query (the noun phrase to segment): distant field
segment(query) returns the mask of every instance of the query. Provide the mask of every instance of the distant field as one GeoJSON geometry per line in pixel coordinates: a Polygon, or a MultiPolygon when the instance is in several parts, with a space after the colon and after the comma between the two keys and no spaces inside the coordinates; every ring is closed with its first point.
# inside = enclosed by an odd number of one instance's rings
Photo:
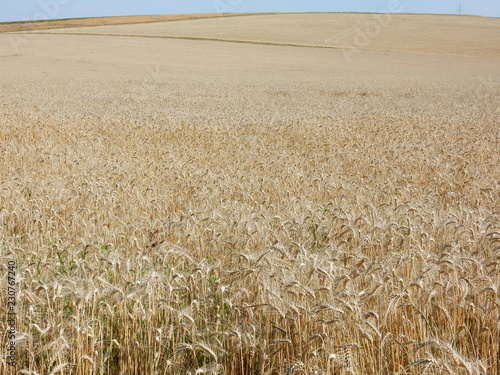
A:
{"type": "Polygon", "coordinates": [[[244,23],[240,17],[233,18],[192,20],[183,22],[160,22],[153,24],[143,24],[112,26],[102,26],[57,30],[53,32],[67,33],[104,34],[211,39],[324,47],[417,53],[462,54],[477,56],[500,57],[500,24],[499,19],[467,16],[387,14],[298,14],[268,14],[245,17],[244,23]]]}
{"type": "Polygon", "coordinates": [[[100,17],[96,18],[67,19],[61,20],[48,20],[32,22],[27,21],[21,22],[16,22],[0,23],[0,32],[7,32],[30,31],[62,28],[75,27],[82,27],[108,25],[160,22],[205,18],[222,17],[241,15],[240,13],[230,13],[224,14],[218,13],[200,14],[183,14],[161,15],[137,16],[100,17]]]}
{"type": "MultiPolygon", "coordinates": [[[[0,314],[6,316],[9,262],[16,262],[16,366],[11,368],[5,355],[0,356],[0,374],[178,374],[278,375],[319,374],[500,375],[500,114],[500,67],[498,21],[477,17],[395,15],[366,41],[360,41],[379,15],[289,14],[74,28],[45,31],[0,34],[0,275],[4,292],[0,293],[0,314]]],[[[7,319],[1,318],[0,332],[8,332],[7,319]]]]}

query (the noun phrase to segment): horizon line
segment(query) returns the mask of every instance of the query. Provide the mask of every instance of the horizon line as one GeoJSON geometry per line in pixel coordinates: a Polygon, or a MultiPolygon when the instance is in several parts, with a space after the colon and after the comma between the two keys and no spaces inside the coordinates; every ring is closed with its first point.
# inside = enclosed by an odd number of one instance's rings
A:
{"type": "Polygon", "coordinates": [[[208,15],[235,16],[256,15],[266,15],[289,14],[386,14],[388,13],[402,15],[413,15],[417,16],[421,15],[434,16],[448,16],[494,18],[500,18],[500,16],[486,16],[474,14],[454,13],[435,13],[391,12],[358,12],[354,11],[348,12],[322,11],[313,11],[309,12],[305,11],[300,11],[296,12],[226,12],[228,13],[220,12],[214,12],[210,13],[204,12],[180,13],[164,13],[142,14],[131,14],[107,16],[90,16],[76,17],[54,18],[49,18],[37,20],[25,20],[0,21],[0,24],[29,23],[39,23],[55,21],[80,20],[87,19],[115,18],[126,17],[137,17],[177,15],[199,15],[203,14],[208,15]]]}

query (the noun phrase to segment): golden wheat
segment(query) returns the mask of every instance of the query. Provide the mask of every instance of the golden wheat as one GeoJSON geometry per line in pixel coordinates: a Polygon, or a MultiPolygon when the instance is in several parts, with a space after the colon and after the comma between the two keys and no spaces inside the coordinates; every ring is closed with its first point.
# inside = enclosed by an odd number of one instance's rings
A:
{"type": "MultiPolygon", "coordinates": [[[[93,36],[38,35],[15,56],[9,56],[6,34],[0,36],[2,99],[0,110],[0,259],[2,280],[7,281],[7,261],[17,260],[17,369],[10,369],[4,356],[0,361],[1,373],[51,374],[500,374],[499,290],[500,286],[499,113],[496,93],[473,75],[495,73],[495,57],[359,53],[353,61],[345,61],[343,51],[192,41],[93,36]]],[[[7,306],[6,293],[0,294],[0,306],[7,306]]],[[[0,331],[6,332],[6,321],[0,320],[0,331]]]]}

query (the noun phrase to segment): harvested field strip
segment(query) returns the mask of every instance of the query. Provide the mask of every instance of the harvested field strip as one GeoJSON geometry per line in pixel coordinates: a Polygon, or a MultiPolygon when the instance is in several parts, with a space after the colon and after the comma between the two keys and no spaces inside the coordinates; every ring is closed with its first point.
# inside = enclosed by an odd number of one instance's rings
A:
{"type": "Polygon", "coordinates": [[[200,13],[198,14],[178,14],[166,15],[144,16],[128,16],[106,17],[97,17],[70,19],[48,20],[36,21],[8,22],[0,23],[0,32],[9,32],[30,31],[52,29],[80,27],[85,27],[111,25],[123,25],[138,24],[160,22],[167,22],[207,18],[228,17],[266,14],[268,13],[200,13]]]}

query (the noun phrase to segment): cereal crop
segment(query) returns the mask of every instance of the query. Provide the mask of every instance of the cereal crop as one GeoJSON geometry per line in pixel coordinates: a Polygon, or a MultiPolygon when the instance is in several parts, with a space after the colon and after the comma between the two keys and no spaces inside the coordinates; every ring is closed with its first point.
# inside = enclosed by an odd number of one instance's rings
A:
{"type": "MultiPolygon", "coordinates": [[[[326,22],[316,35],[310,15],[301,25],[295,15],[276,15],[275,24],[308,31],[284,41],[270,31],[268,37],[241,34],[244,27],[270,15],[183,21],[161,37],[156,31],[175,23],[114,26],[82,36],[82,30],[66,29],[60,33],[1,33],[0,42],[0,276],[6,286],[9,261],[17,261],[16,368],[10,367],[2,352],[0,372],[7,374],[374,374],[435,374],[500,375],[500,108],[499,104],[500,56],[496,39],[480,39],[475,46],[461,43],[470,36],[457,33],[455,40],[426,42],[399,49],[383,31],[362,49],[356,44],[329,46],[326,22]],[[204,40],[192,30],[213,21],[236,42],[204,40]],[[119,30],[139,27],[145,35],[126,35],[119,30]],[[324,34],[322,43],[299,39],[324,34]]],[[[472,23],[479,34],[499,26],[488,19],[450,16],[436,33],[457,32],[456,23],[472,23]]],[[[408,30],[401,38],[421,38],[410,31],[418,24],[439,25],[444,16],[404,16],[408,30]]],[[[0,332],[6,332],[7,293],[0,293],[0,332]]],[[[329,15],[332,24],[348,15],[329,15]]]]}

